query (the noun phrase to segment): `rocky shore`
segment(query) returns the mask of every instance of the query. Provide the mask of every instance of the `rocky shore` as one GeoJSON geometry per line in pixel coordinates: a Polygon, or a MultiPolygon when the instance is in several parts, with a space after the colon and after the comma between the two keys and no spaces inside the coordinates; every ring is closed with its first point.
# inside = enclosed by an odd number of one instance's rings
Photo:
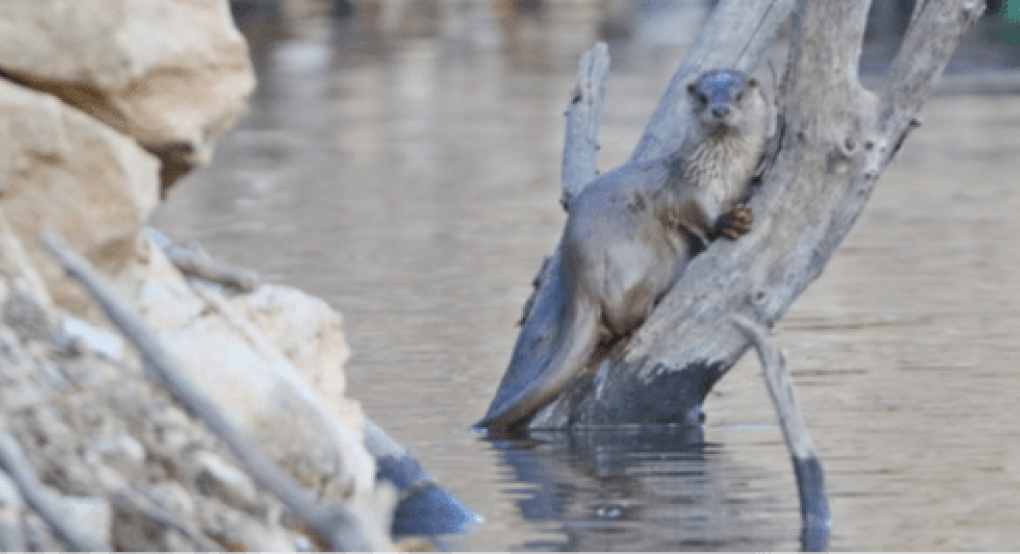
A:
{"type": "Polygon", "coordinates": [[[183,376],[200,389],[258,449],[323,505],[344,506],[363,545],[376,550],[393,549],[390,533],[397,492],[388,481],[376,481],[376,461],[363,444],[366,421],[356,400],[322,404],[315,391],[330,390],[331,399],[343,395],[343,364],[348,355],[341,319],[325,302],[288,287],[260,284],[252,273],[215,263],[194,245],[178,245],[145,225],[163,192],[189,170],[210,162],[216,142],[240,119],[255,82],[244,39],[233,25],[227,0],[98,0],[91,2],[0,2],[0,161],[0,489],[0,548],[57,551],[92,545],[121,550],[311,550],[336,547],[255,478],[228,445],[175,396],[83,287],[72,280],[39,238],[44,229],[57,232],[112,284],[117,296],[143,319],[148,330],[176,360],[183,376]]]}

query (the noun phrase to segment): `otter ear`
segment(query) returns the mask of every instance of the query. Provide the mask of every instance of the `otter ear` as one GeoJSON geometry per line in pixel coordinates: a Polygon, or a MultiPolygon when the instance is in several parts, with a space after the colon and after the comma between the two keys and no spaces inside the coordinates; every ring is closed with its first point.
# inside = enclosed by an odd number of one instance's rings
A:
{"type": "Polygon", "coordinates": [[[748,86],[751,87],[757,87],[758,85],[758,81],[756,78],[752,77],[748,79],[748,86]]]}
{"type": "Polygon", "coordinates": [[[696,83],[691,82],[687,86],[687,92],[692,95],[696,93],[697,87],[696,83]]]}

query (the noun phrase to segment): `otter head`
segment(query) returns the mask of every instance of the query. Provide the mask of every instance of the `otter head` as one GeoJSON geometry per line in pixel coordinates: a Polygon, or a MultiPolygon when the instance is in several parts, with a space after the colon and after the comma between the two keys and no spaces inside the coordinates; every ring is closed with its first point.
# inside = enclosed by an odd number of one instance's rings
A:
{"type": "Polygon", "coordinates": [[[743,130],[746,124],[745,105],[755,100],[758,93],[756,89],[758,85],[757,80],[738,70],[714,70],[703,73],[687,87],[692,109],[704,129],[712,133],[743,130]]]}

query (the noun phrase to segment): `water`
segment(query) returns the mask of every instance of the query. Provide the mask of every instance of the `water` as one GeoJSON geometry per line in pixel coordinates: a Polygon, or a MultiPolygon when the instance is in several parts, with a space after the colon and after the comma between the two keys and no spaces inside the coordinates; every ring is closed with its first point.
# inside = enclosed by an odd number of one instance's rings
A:
{"type": "MultiPolygon", "coordinates": [[[[558,205],[562,120],[579,53],[610,27],[591,3],[558,2],[541,13],[498,14],[509,2],[445,2],[445,15],[413,14],[376,14],[365,21],[314,21],[284,29],[272,22],[246,22],[260,81],[247,118],[221,145],[214,165],[176,185],[154,223],[176,237],[195,237],[222,259],[258,269],[267,281],[290,284],[322,297],[343,314],[353,356],[347,367],[349,393],[454,493],[488,518],[473,534],[448,541],[455,549],[673,550],[789,550],[799,548],[799,514],[793,472],[755,360],[749,357],[731,371],[707,400],[706,446],[693,446],[673,429],[634,429],[602,434],[544,435],[529,443],[488,443],[466,430],[486,409],[510,355],[530,280],[557,240],[564,217],[558,205]]],[[[885,172],[870,204],[829,267],[777,327],[776,340],[786,348],[803,409],[824,466],[835,524],[831,546],[838,550],[1010,550],[1020,543],[1020,298],[1016,280],[1020,193],[1013,177],[1020,169],[1020,102],[1011,96],[934,98],[925,108],[925,126],[912,135],[897,162],[885,172]]],[[[632,34],[611,44],[613,60],[599,161],[605,170],[625,161],[693,32],[701,10],[695,5],[670,35],[664,12],[632,20],[632,34]]]]}

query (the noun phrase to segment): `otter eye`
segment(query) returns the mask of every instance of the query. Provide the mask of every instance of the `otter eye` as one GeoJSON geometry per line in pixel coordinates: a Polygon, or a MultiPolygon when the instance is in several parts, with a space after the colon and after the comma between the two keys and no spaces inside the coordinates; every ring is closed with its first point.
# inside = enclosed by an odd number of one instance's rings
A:
{"type": "Polygon", "coordinates": [[[742,101],[743,96],[743,92],[738,92],[735,96],[735,101],[738,102],[742,101]]]}
{"type": "Polygon", "coordinates": [[[708,98],[706,94],[702,93],[701,93],[699,94],[698,95],[698,100],[703,104],[707,104],[709,99],[708,98]]]}

